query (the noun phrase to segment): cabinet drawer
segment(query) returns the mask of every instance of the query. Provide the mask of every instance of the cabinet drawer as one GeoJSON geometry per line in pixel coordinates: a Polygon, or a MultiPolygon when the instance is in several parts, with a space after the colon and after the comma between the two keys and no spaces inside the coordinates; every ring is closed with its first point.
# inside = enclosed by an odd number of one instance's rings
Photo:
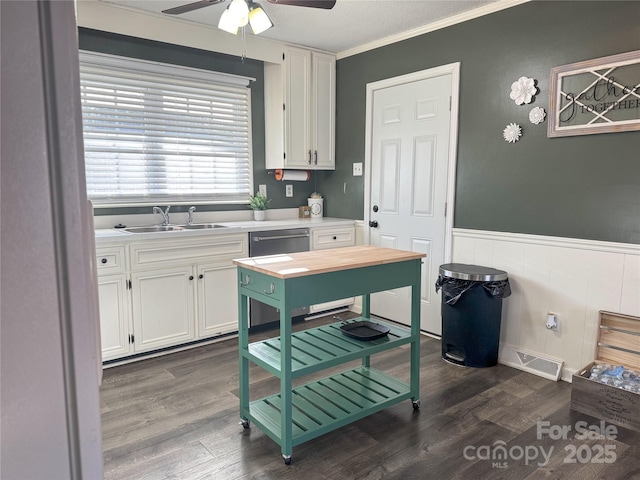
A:
{"type": "Polygon", "coordinates": [[[239,235],[216,235],[206,239],[192,242],[182,239],[172,241],[150,242],[138,244],[132,244],[130,248],[131,266],[132,270],[148,267],[152,268],[226,260],[248,256],[248,242],[246,233],[239,235]]]}
{"type": "Polygon", "coordinates": [[[316,250],[351,246],[355,245],[355,227],[348,227],[350,228],[330,229],[315,229],[312,233],[312,250],[316,250]]]}
{"type": "Polygon", "coordinates": [[[104,248],[96,249],[96,256],[97,272],[99,276],[110,274],[124,273],[126,269],[125,266],[125,254],[124,247],[112,247],[108,248],[104,248]]]}
{"type": "MultiPolygon", "coordinates": [[[[265,297],[277,300],[281,299],[283,295],[283,288],[281,283],[276,279],[260,273],[248,271],[245,271],[241,278],[240,290],[248,290],[251,292],[256,293],[265,297]]],[[[263,301],[258,297],[252,297],[257,299],[263,301]]]]}

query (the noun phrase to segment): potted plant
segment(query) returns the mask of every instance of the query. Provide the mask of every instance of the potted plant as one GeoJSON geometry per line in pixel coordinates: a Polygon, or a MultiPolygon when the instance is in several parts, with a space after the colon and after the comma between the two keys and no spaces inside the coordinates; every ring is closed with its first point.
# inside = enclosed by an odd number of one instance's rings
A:
{"type": "Polygon", "coordinates": [[[256,194],[249,197],[249,206],[254,212],[254,220],[264,220],[266,215],[266,209],[269,207],[270,201],[267,197],[260,192],[256,192],[256,194]]]}

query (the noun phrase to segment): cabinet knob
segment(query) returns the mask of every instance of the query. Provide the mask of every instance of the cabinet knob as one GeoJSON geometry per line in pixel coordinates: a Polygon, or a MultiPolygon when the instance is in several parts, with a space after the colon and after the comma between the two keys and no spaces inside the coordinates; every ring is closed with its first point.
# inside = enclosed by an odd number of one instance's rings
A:
{"type": "Polygon", "coordinates": [[[201,273],[198,278],[201,279],[205,278],[204,277],[203,273],[202,275],[201,273]]]}
{"type": "Polygon", "coordinates": [[[102,258],[101,261],[102,264],[106,264],[108,260],[106,259],[108,258],[102,258]]]}
{"type": "Polygon", "coordinates": [[[194,277],[192,274],[190,277],[189,275],[189,280],[193,280],[194,278],[194,277]]]}
{"type": "Polygon", "coordinates": [[[337,236],[333,236],[333,240],[337,240],[337,236]]]}

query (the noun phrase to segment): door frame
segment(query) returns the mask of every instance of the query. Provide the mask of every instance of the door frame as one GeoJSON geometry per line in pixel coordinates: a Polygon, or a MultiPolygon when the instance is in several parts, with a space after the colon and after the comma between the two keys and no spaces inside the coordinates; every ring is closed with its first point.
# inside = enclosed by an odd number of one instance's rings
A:
{"type": "Polygon", "coordinates": [[[445,65],[369,83],[366,87],[366,116],[365,149],[364,209],[364,238],[365,244],[370,244],[370,230],[368,224],[371,215],[370,210],[372,150],[372,134],[373,100],[374,94],[377,90],[451,74],[451,113],[447,181],[445,230],[444,263],[450,263],[452,254],[452,234],[455,206],[455,185],[457,161],[459,94],[460,62],[445,65]]]}

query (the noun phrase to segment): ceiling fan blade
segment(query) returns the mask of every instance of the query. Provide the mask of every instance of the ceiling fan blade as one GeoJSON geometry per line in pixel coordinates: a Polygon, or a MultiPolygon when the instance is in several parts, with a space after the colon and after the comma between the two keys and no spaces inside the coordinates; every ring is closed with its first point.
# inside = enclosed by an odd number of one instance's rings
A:
{"type": "Polygon", "coordinates": [[[331,9],[335,6],[336,0],[268,0],[269,3],[284,5],[288,5],[306,7],[310,7],[324,9],[331,9]]]}
{"type": "Polygon", "coordinates": [[[162,13],[172,15],[176,15],[189,12],[198,9],[202,8],[219,3],[226,1],[224,0],[201,0],[196,2],[168,9],[162,11],[162,13]]]}

